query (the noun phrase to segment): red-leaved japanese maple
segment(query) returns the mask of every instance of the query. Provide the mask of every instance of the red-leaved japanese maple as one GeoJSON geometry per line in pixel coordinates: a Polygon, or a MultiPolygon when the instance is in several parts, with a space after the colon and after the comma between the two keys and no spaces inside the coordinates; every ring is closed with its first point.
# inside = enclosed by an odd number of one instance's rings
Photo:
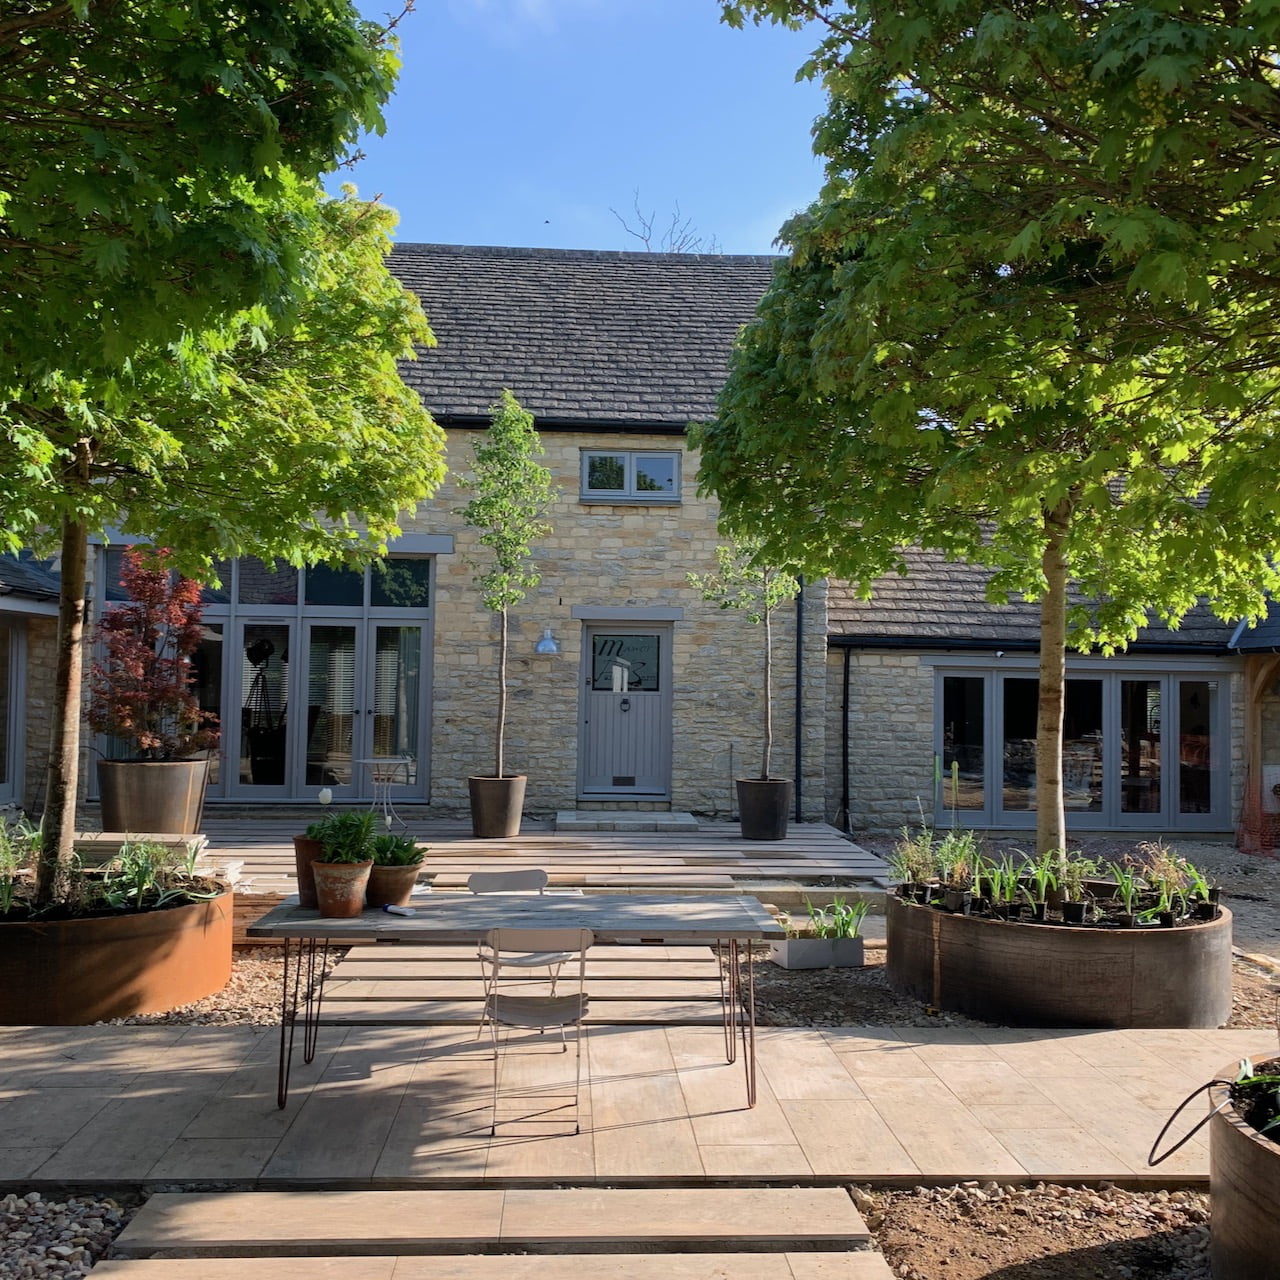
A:
{"type": "Polygon", "coordinates": [[[181,760],[217,745],[219,737],[217,715],[201,709],[191,687],[191,658],[201,642],[201,585],[175,573],[168,567],[169,553],[166,549],[127,549],[120,581],[129,601],[110,605],[96,627],[104,646],[104,657],[92,664],[89,724],[93,729],[131,744],[140,760],[181,760]]]}

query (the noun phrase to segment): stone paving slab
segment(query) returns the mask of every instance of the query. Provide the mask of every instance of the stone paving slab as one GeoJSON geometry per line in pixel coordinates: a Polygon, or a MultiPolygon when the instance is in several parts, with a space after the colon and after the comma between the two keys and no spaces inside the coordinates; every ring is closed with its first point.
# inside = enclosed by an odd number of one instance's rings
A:
{"type": "Polygon", "coordinates": [[[720,1253],[664,1254],[479,1256],[354,1258],[349,1256],[296,1258],[117,1260],[97,1263],[92,1275],[109,1280],[578,1280],[589,1275],[592,1280],[893,1280],[891,1271],[880,1253],[860,1251],[765,1254],[720,1253]]]}
{"type": "Polygon", "coordinates": [[[72,1183],[226,1182],[257,1186],[456,1186],[460,1181],[531,1185],[559,1178],[651,1186],[666,1180],[947,1182],[971,1178],[1116,1180],[1131,1185],[1199,1184],[1207,1179],[1208,1147],[1199,1135],[1159,1168],[1147,1168],[1147,1152],[1164,1122],[1186,1095],[1243,1057],[1274,1052],[1274,1035],[1260,1030],[1096,1031],[963,1028],[760,1028],[759,1103],[746,1109],[741,1064],[726,1064],[720,1027],[595,1026],[587,1030],[582,1134],[547,1110],[547,1097],[572,1092],[573,1058],[552,1037],[515,1037],[502,1065],[504,1124],[489,1137],[493,1061],[472,1027],[322,1027],[315,1062],[302,1064],[299,1036],[288,1107],[275,1107],[277,1032],[268,1028],[156,1025],[0,1029],[0,1183],[12,1188],[72,1183]]]}
{"type": "Polygon", "coordinates": [[[161,1193],[151,1197],[112,1244],[113,1258],[237,1257],[339,1255],[363,1256],[492,1252],[610,1253],[645,1245],[646,1250],[730,1249],[736,1251],[845,1250],[871,1247],[868,1229],[844,1188],[758,1188],[638,1189],[561,1187],[552,1189],[327,1192],[161,1193]]]}

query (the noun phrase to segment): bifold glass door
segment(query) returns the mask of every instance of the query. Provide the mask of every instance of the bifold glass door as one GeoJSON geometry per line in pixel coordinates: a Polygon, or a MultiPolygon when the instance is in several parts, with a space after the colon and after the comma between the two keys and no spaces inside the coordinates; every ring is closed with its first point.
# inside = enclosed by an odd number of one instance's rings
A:
{"type": "MultiPolygon", "coordinates": [[[[1225,708],[1219,678],[1180,674],[1133,676],[1116,672],[1068,677],[1065,691],[1062,780],[1069,825],[1080,827],[1208,827],[1228,821],[1225,708]]],[[[1035,747],[1039,684],[1033,674],[994,672],[941,674],[939,691],[937,820],[1008,828],[1033,825],[1038,795],[1035,747]]]]}

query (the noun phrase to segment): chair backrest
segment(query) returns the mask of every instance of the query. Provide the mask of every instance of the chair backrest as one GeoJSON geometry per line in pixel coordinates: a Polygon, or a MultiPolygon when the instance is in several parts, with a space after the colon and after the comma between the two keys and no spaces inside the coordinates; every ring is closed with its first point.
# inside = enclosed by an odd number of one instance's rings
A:
{"type": "Polygon", "coordinates": [[[594,944],[594,936],[591,930],[567,928],[539,928],[499,927],[488,930],[486,942],[494,952],[560,952],[582,954],[594,944]]]}
{"type": "Polygon", "coordinates": [[[545,870],[532,868],[521,870],[473,873],[468,877],[467,888],[474,894],[502,892],[535,891],[541,893],[548,883],[549,877],[545,870]]]}

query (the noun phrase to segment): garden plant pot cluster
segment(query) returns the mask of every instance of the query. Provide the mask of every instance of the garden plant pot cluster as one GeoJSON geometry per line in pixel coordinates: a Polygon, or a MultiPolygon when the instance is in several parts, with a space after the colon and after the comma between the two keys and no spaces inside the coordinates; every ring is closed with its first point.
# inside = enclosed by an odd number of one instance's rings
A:
{"type": "Polygon", "coordinates": [[[1235,1083],[1216,1083],[1211,1089],[1210,1152],[1210,1193],[1213,1227],[1210,1245],[1211,1270],[1214,1280],[1273,1280],[1280,1257],[1280,1057],[1255,1064],[1242,1063],[1240,1072],[1224,1071],[1221,1077],[1235,1083]]]}
{"type": "Polygon", "coordinates": [[[905,840],[895,852],[895,871],[901,882],[887,904],[887,977],[892,986],[945,1010],[1012,1025],[1116,1027],[1217,1027],[1229,1020],[1231,1005],[1231,918],[1198,870],[1161,845],[1146,846],[1142,858],[1101,867],[1094,861],[1057,852],[1038,858],[986,858],[972,833],[953,832],[939,839],[928,833],[905,840]]]}
{"type": "Polygon", "coordinates": [[[317,910],[323,918],[353,918],[366,908],[408,904],[422,867],[425,850],[417,846],[410,838],[375,832],[376,815],[372,810],[330,814],[307,828],[306,834],[294,838],[299,907],[317,910]]]}

